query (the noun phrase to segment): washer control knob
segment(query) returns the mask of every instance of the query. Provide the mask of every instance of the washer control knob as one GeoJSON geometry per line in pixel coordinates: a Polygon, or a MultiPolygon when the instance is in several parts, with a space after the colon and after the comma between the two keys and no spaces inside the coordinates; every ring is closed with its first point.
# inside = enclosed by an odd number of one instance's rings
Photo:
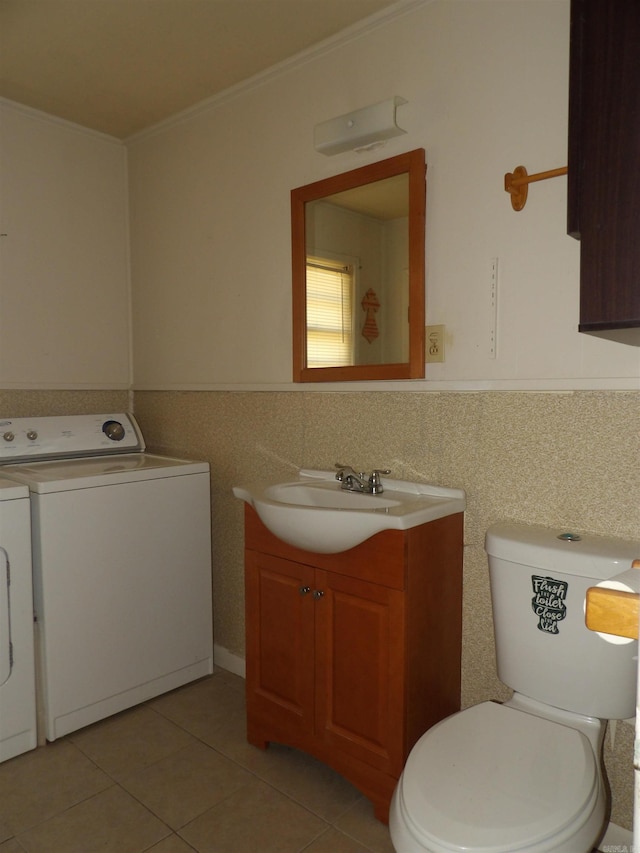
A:
{"type": "Polygon", "coordinates": [[[38,437],[38,433],[34,430],[29,430],[27,433],[27,438],[31,441],[35,441],[38,437]]]}
{"type": "Polygon", "coordinates": [[[13,441],[15,437],[14,433],[10,431],[6,431],[3,435],[3,439],[7,442],[11,442],[13,441]]]}
{"type": "Polygon", "coordinates": [[[121,441],[125,436],[125,430],[123,426],[119,421],[109,420],[102,425],[102,430],[107,437],[108,438],[113,441],[121,441]]]}

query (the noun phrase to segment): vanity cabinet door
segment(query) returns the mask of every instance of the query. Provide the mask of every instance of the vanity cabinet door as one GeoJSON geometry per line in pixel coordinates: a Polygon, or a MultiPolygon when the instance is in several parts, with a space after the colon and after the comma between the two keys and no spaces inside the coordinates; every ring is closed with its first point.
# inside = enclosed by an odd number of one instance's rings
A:
{"type": "Polygon", "coordinates": [[[245,584],[247,637],[246,668],[248,733],[249,741],[264,748],[267,744],[255,727],[257,720],[260,730],[270,731],[292,745],[297,745],[313,734],[314,678],[314,568],[255,551],[247,551],[245,584]]]}
{"type": "Polygon", "coordinates": [[[402,768],[403,744],[404,595],[398,591],[266,554],[249,550],[246,555],[247,679],[247,703],[249,740],[259,746],[266,745],[259,731],[271,731],[271,737],[295,745],[308,746],[309,738],[320,740],[322,750],[337,751],[398,777],[402,768]]]}
{"type": "Polygon", "coordinates": [[[327,747],[398,778],[403,766],[404,683],[404,594],[397,590],[332,573],[318,570],[316,574],[316,586],[324,594],[316,601],[315,618],[316,644],[316,731],[327,747]]]}

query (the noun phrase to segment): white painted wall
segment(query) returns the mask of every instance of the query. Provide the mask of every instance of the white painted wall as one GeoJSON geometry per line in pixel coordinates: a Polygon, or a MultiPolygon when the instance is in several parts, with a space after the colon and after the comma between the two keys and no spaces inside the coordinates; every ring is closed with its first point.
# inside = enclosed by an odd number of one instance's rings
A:
{"type": "Polygon", "coordinates": [[[130,383],[130,314],[126,164],[126,148],[118,141],[0,100],[0,233],[0,295],[0,388],[128,388],[130,383]]]}
{"type": "MultiPolygon", "coordinates": [[[[406,12],[326,45],[128,143],[132,253],[134,369],[137,388],[291,388],[291,296],[289,195],[291,188],[413,148],[427,149],[427,322],[446,324],[446,363],[428,365],[426,382],[385,383],[384,388],[640,388],[640,349],[578,334],[578,245],[565,234],[566,178],[532,185],[526,210],[515,214],[503,189],[503,174],[522,162],[531,173],[566,164],[569,0],[425,0],[406,12]],[[409,101],[398,109],[398,121],[408,132],[375,152],[325,157],[312,149],[314,124],[396,94],[409,101]],[[489,358],[489,262],[495,256],[500,260],[498,359],[489,358]]],[[[0,233],[0,306],[0,387],[127,388],[130,376],[126,148],[117,141],[0,100],[0,233]]]]}
{"type": "Polygon", "coordinates": [[[569,0],[442,0],[427,3],[277,70],[129,142],[133,266],[134,371],[137,388],[291,387],[291,298],[289,192],[294,187],[411,149],[424,146],[427,153],[427,323],[446,324],[446,363],[427,366],[427,381],[401,387],[636,388],[640,386],[640,349],[578,334],[579,244],[566,235],[566,177],[532,185],[525,210],[515,213],[503,188],[503,174],[523,163],[531,173],[567,165],[569,0]],[[313,150],[314,124],[398,94],[409,102],[398,109],[398,123],[409,132],[374,152],[326,157],[313,150]],[[491,257],[500,258],[498,358],[489,358],[489,270],[491,257]]]}

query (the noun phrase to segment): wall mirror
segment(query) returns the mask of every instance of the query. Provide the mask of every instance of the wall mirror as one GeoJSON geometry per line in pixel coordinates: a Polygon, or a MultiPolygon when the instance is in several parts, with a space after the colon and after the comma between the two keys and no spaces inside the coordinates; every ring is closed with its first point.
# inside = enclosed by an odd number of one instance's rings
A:
{"type": "Polygon", "coordinates": [[[291,192],[293,287],[293,381],[298,382],[424,378],[425,372],[424,337],[426,164],[424,149],[418,149],[295,189],[291,192]]]}

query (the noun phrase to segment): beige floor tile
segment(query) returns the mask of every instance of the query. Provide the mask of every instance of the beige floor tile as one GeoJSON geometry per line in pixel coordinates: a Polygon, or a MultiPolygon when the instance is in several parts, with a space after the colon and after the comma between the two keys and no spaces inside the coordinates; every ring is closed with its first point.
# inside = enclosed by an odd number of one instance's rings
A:
{"type": "Polygon", "coordinates": [[[388,827],[375,818],[372,805],[367,799],[363,797],[335,822],[335,827],[342,832],[360,843],[373,853],[395,853],[391,841],[388,827]]]}
{"type": "Polygon", "coordinates": [[[243,679],[221,671],[206,678],[0,765],[0,853],[130,853],[194,853],[300,853],[392,853],[387,828],[374,819],[372,807],[353,786],[329,768],[301,751],[274,743],[265,751],[247,744],[243,679]]]}
{"type": "Polygon", "coordinates": [[[316,816],[259,780],[254,780],[250,786],[244,788],[179,831],[180,835],[200,853],[273,853],[296,853],[316,839],[329,826],[316,816]]]}
{"type": "Polygon", "coordinates": [[[332,822],[341,814],[352,806],[361,796],[360,792],[340,775],[327,766],[302,752],[273,742],[265,751],[250,744],[246,740],[246,722],[244,714],[230,720],[205,739],[207,743],[264,780],[271,784],[326,820],[332,822]]]}
{"type": "Polygon", "coordinates": [[[244,680],[229,673],[218,672],[212,676],[153,700],[150,704],[153,709],[197,737],[205,741],[231,718],[244,717],[245,702],[244,691],[244,680]]]}
{"type": "Polygon", "coordinates": [[[250,773],[204,744],[197,742],[132,776],[122,779],[121,785],[172,828],[177,829],[188,823],[222,800],[250,783],[254,778],[250,773]]]}
{"type": "Polygon", "coordinates": [[[169,834],[171,830],[117,785],[89,799],[19,836],[18,840],[27,853],[96,853],[140,853],[169,834]]]}
{"type": "Polygon", "coordinates": [[[227,714],[225,718],[207,732],[203,734],[201,739],[233,760],[248,767],[254,762],[258,760],[260,755],[267,755],[268,751],[259,750],[247,742],[246,712],[244,707],[236,712],[227,714]]]}
{"type": "Polygon", "coordinates": [[[325,820],[332,821],[340,814],[350,808],[360,795],[353,786],[329,768],[310,757],[289,747],[273,743],[265,750],[255,747],[246,740],[246,719],[244,713],[230,719],[203,740],[212,747],[293,798],[325,820]]]}
{"type": "MultiPolygon", "coordinates": [[[[193,853],[194,848],[189,845],[184,841],[175,835],[172,835],[150,848],[146,853],[193,853]]],[[[0,853],[2,853],[1,848],[0,849],[0,853]]]]}
{"type": "Polygon", "coordinates": [[[69,739],[103,770],[117,780],[140,770],[150,765],[193,742],[194,738],[148,706],[141,706],[122,713],[70,735],[69,739]]]}
{"type": "Polygon", "coordinates": [[[337,830],[331,828],[305,849],[304,853],[371,853],[366,847],[337,830]]]}
{"type": "Polygon", "coordinates": [[[112,785],[113,781],[72,744],[67,741],[56,741],[0,765],[0,820],[15,834],[44,821],[51,817],[112,785]]]}
{"type": "Polygon", "coordinates": [[[233,690],[239,693],[244,697],[246,693],[246,682],[244,678],[222,668],[217,668],[213,674],[213,678],[226,686],[228,689],[233,690]]]}
{"type": "Polygon", "coordinates": [[[24,849],[16,840],[12,838],[0,844],[0,853],[24,853],[24,849]]]}
{"type": "Polygon", "coordinates": [[[247,766],[258,776],[328,822],[333,822],[362,797],[361,793],[339,774],[326,765],[303,752],[286,746],[272,743],[266,751],[249,746],[250,756],[247,766]]]}

